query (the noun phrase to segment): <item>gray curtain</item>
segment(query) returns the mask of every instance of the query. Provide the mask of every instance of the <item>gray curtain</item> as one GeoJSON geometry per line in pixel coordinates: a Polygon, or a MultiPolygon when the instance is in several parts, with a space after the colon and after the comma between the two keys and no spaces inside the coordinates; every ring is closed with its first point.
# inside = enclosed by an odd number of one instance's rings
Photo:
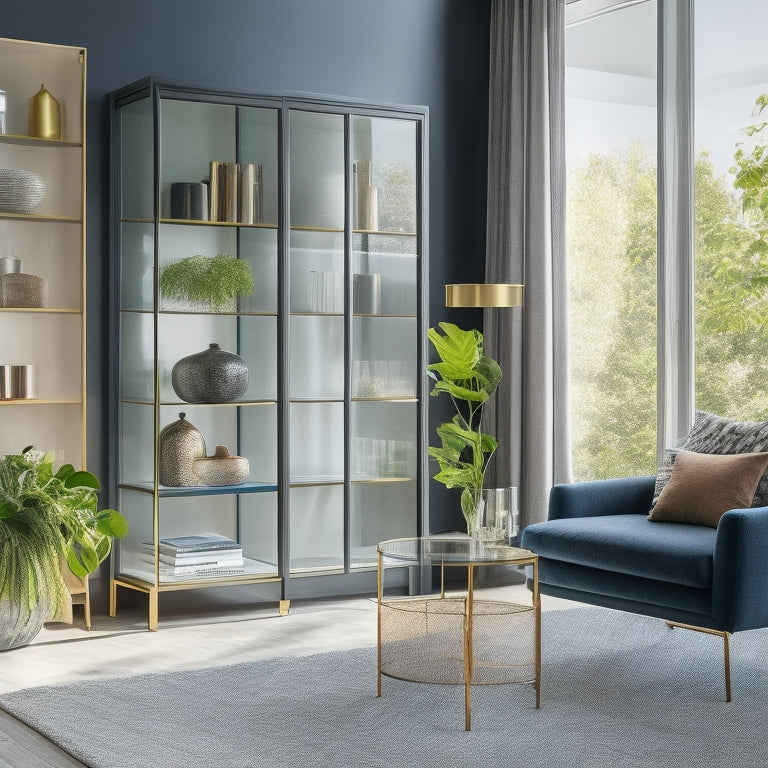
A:
{"type": "Polygon", "coordinates": [[[484,310],[485,351],[502,366],[503,379],[497,394],[485,409],[485,428],[498,438],[499,447],[487,485],[519,487],[521,526],[545,519],[551,484],[570,480],[570,437],[569,433],[564,212],[565,197],[564,100],[564,0],[493,0],[491,12],[488,200],[486,282],[524,283],[524,308],[484,310]]]}

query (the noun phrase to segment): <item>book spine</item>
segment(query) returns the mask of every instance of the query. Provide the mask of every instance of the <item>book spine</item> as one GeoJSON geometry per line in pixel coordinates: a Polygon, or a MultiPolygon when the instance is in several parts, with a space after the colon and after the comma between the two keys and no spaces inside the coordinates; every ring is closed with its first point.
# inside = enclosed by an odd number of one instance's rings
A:
{"type": "Polygon", "coordinates": [[[209,196],[210,220],[214,222],[221,221],[221,179],[222,163],[217,161],[211,161],[210,166],[210,183],[209,196]]]}
{"type": "Polygon", "coordinates": [[[238,222],[238,197],[239,175],[240,166],[236,163],[223,163],[224,167],[223,202],[222,203],[222,216],[221,220],[227,222],[238,222]]]}
{"type": "Polygon", "coordinates": [[[256,169],[254,163],[246,163],[241,166],[239,182],[238,217],[239,222],[247,224],[254,224],[254,193],[255,187],[256,169]]]}

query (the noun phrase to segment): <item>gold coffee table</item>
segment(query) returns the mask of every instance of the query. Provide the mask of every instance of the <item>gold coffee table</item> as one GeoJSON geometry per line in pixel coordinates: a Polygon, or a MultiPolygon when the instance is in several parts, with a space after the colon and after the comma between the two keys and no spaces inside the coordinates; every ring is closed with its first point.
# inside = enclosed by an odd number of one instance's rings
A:
{"type": "Polygon", "coordinates": [[[538,589],[538,556],[530,551],[513,547],[483,544],[468,537],[444,537],[440,536],[388,540],[378,544],[378,679],[377,696],[381,696],[382,676],[418,682],[465,685],[465,729],[471,730],[471,685],[523,683],[533,684],[536,691],[536,709],[541,706],[541,676],[540,601],[538,589]],[[530,605],[497,599],[495,589],[491,597],[475,596],[475,568],[481,566],[532,566],[532,592],[530,605]],[[385,572],[391,568],[409,568],[410,591],[423,592],[429,583],[430,594],[384,597],[385,572]],[[449,567],[466,568],[466,591],[445,593],[445,569],[449,567]],[[439,593],[431,594],[432,576],[439,573],[439,593]]]}

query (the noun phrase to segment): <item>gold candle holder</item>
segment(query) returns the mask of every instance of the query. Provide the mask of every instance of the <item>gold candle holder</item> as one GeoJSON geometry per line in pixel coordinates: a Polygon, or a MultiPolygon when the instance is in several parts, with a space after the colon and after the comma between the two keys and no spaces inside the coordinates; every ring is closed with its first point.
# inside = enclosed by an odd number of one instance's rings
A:
{"type": "Polygon", "coordinates": [[[30,136],[47,139],[60,139],[60,108],[59,104],[49,91],[41,83],[41,89],[30,101],[30,109],[29,132],[30,136]]]}

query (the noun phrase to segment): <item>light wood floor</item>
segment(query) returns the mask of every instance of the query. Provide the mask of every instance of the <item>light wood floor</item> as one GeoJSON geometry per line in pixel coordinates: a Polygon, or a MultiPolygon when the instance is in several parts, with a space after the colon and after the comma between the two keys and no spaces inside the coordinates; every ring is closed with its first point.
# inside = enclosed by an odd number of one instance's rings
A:
{"type": "MultiPolygon", "coordinates": [[[[47,625],[29,646],[0,654],[0,694],[35,686],[65,682],[92,676],[96,673],[131,674],[234,663],[290,653],[315,653],[376,644],[376,599],[363,597],[340,600],[293,602],[288,616],[279,617],[275,603],[247,604],[215,593],[169,593],[175,602],[161,603],[160,628],[155,632],[146,631],[146,608],[120,609],[114,619],[94,611],[92,632],[86,632],[78,607],[73,626],[59,624],[47,625]]],[[[82,764],[26,725],[0,710],[0,768],[84,768],[82,764]]],[[[544,597],[541,604],[545,610],[579,605],[544,597]]],[[[530,595],[521,584],[510,589],[520,589],[519,600],[528,600],[530,595]]]]}

